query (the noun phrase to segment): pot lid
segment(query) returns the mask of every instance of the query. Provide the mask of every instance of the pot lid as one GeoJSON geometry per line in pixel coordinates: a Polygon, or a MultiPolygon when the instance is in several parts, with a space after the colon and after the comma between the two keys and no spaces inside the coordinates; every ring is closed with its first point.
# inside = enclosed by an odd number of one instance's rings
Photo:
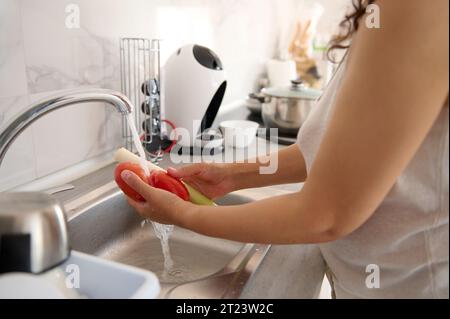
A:
{"type": "Polygon", "coordinates": [[[273,97],[282,98],[292,98],[299,99],[316,100],[322,95],[322,91],[317,89],[309,88],[304,85],[302,81],[293,80],[291,86],[287,87],[278,87],[264,88],[261,92],[266,95],[273,97]]]}

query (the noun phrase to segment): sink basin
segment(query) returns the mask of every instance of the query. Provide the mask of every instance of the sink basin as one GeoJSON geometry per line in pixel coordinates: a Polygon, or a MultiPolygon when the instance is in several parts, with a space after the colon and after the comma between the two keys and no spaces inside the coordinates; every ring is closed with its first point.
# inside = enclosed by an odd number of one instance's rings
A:
{"type": "MultiPolygon", "coordinates": [[[[209,276],[223,269],[239,251],[243,248],[244,244],[203,236],[181,228],[175,227],[169,241],[170,250],[174,264],[173,272],[164,275],[164,260],[160,241],[156,236],[150,223],[142,224],[142,220],[127,203],[121,193],[92,208],[76,218],[70,221],[69,226],[70,241],[73,249],[152,271],[157,275],[162,283],[177,283],[196,280],[209,276]]],[[[232,200],[234,204],[239,199],[235,196],[232,200]]]]}
{"type": "MultiPolygon", "coordinates": [[[[257,267],[267,251],[268,246],[241,243],[203,236],[187,230],[175,227],[169,241],[170,250],[174,265],[169,272],[164,270],[164,259],[160,241],[156,236],[150,223],[142,224],[143,220],[127,203],[121,191],[111,182],[86,195],[82,198],[66,205],[69,216],[69,233],[72,249],[85,253],[152,271],[158,276],[161,284],[161,291],[160,298],[237,298],[242,290],[245,283],[257,267]]],[[[216,202],[220,205],[235,205],[245,203],[253,200],[243,194],[231,194],[216,202]]]]}

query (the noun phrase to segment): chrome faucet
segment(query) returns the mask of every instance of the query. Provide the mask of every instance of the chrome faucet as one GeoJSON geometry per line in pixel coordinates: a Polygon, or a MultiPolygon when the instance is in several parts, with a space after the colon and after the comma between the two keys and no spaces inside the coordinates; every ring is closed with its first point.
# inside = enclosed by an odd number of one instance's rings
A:
{"type": "Polygon", "coordinates": [[[0,129],[0,167],[9,148],[16,138],[32,123],[44,115],[61,108],[75,104],[91,102],[104,102],[113,106],[122,114],[129,114],[133,112],[133,105],[126,96],[116,91],[101,89],[94,89],[96,90],[71,91],[61,95],[54,96],[31,105],[27,109],[16,116],[0,129]]]}

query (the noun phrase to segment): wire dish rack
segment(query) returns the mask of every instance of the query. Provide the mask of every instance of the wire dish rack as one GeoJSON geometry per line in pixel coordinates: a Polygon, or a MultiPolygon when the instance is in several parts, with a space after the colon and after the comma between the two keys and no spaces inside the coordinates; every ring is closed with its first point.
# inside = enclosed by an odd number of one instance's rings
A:
{"type": "MultiPolygon", "coordinates": [[[[160,85],[161,81],[160,74],[160,40],[154,39],[153,40],[141,38],[120,38],[120,45],[121,92],[128,97],[135,107],[133,115],[136,127],[149,160],[156,162],[162,159],[163,152],[160,145],[161,137],[161,104],[160,85]]],[[[124,139],[125,147],[132,152],[136,151],[131,133],[126,117],[122,117],[122,135],[124,139]]]]}

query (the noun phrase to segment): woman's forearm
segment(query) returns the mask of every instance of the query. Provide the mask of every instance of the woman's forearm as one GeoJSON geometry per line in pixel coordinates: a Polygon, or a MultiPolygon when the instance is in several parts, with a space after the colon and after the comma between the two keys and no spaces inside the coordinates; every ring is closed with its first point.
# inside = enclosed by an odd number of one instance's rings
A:
{"type": "Polygon", "coordinates": [[[287,195],[279,196],[243,205],[213,207],[192,205],[190,209],[179,214],[180,218],[180,226],[208,236],[243,242],[269,244],[293,244],[327,242],[337,239],[340,233],[334,229],[333,218],[333,212],[321,204],[309,200],[299,192],[287,195]]]}
{"type": "Polygon", "coordinates": [[[261,187],[282,184],[305,182],[307,175],[305,161],[301,152],[297,145],[291,145],[275,154],[259,159],[245,163],[230,164],[229,167],[235,190],[250,188],[261,187]],[[272,174],[265,174],[261,172],[261,167],[267,167],[269,161],[275,160],[270,156],[277,156],[276,171],[272,174]]]}
{"type": "MultiPolygon", "coordinates": [[[[327,223],[323,219],[309,213],[318,209],[308,206],[309,201],[300,201],[301,193],[295,193],[237,206],[222,206],[218,207],[192,206],[190,212],[184,212],[180,214],[183,221],[179,221],[181,226],[206,235],[244,242],[263,243],[276,243],[281,244],[317,242],[324,241],[331,239],[327,231],[327,223]]],[[[276,156],[277,168],[273,174],[262,174],[260,168],[269,165],[267,161],[275,159],[269,156],[245,163],[226,164],[226,169],[230,170],[230,175],[233,180],[234,190],[283,184],[304,182],[307,176],[305,160],[298,146],[292,145],[271,156],[276,156]]]]}

